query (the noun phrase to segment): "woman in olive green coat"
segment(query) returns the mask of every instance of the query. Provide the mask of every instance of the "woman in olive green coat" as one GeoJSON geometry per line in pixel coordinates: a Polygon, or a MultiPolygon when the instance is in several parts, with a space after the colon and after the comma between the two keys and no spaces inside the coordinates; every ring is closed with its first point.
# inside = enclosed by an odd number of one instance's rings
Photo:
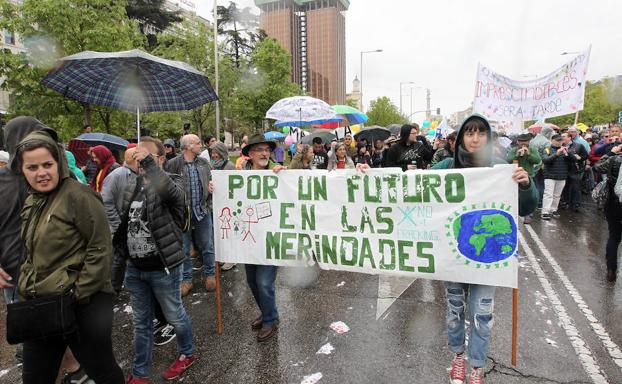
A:
{"type": "Polygon", "coordinates": [[[54,383],[65,349],[69,346],[86,373],[97,383],[124,383],[123,374],[113,355],[111,336],[113,313],[112,309],[113,293],[110,278],[112,251],[111,239],[104,207],[100,197],[86,186],[71,178],[65,155],[50,135],[44,132],[34,132],[27,136],[17,147],[16,161],[11,166],[23,174],[30,188],[30,193],[22,212],[22,236],[29,254],[21,269],[17,290],[24,301],[42,297],[48,297],[72,291],[76,299],[75,311],[77,331],[64,337],[51,337],[24,342],[23,383],[54,383]]]}

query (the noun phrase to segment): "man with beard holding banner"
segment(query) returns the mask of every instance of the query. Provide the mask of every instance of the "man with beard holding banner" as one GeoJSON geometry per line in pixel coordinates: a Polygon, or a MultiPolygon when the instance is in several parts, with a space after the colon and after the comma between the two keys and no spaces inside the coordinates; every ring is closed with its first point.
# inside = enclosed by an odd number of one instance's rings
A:
{"type": "MultiPolygon", "coordinates": [[[[259,331],[257,335],[257,341],[263,342],[275,335],[278,328],[279,317],[276,305],[276,297],[275,293],[276,287],[277,266],[265,265],[257,265],[247,264],[245,266],[247,281],[250,289],[261,313],[251,324],[252,329],[259,331]]],[[[271,154],[276,147],[276,143],[273,141],[265,140],[262,134],[256,134],[250,137],[248,144],[242,150],[242,155],[250,157],[243,168],[246,170],[261,170],[272,169],[276,174],[287,167],[280,165],[273,166],[270,161],[271,154]]]]}
{"type": "MultiPolygon", "coordinates": [[[[450,380],[452,384],[463,384],[466,378],[465,341],[465,310],[468,304],[470,315],[469,319],[471,324],[469,337],[468,352],[471,369],[469,379],[469,384],[484,384],[484,366],[487,354],[493,321],[493,314],[495,287],[483,285],[452,282],[445,282],[447,301],[447,322],[448,344],[450,350],[455,353],[450,372],[450,380]]],[[[459,130],[456,140],[454,157],[446,159],[435,165],[433,169],[469,168],[476,167],[491,167],[495,164],[507,164],[504,159],[498,159],[493,156],[491,127],[487,120],[481,115],[472,115],[465,120],[459,130]]],[[[525,216],[533,212],[537,204],[537,191],[526,170],[519,167],[513,173],[512,178],[519,186],[519,216],[525,216]]]]}

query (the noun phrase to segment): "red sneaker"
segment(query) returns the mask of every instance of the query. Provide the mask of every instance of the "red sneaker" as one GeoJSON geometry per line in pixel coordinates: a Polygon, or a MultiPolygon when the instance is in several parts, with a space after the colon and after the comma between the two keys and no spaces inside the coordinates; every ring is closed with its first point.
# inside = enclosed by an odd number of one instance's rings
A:
{"type": "Polygon", "coordinates": [[[151,383],[149,379],[147,378],[141,378],[133,377],[132,374],[130,374],[127,379],[126,384],[149,384],[151,383]]]}
{"type": "Polygon", "coordinates": [[[167,370],[162,373],[162,377],[166,380],[171,380],[175,379],[181,375],[194,363],[196,354],[188,356],[181,354],[171,365],[167,370]]]}
{"type": "Polygon", "coordinates": [[[469,384],[484,384],[484,372],[483,368],[476,368],[472,367],[470,372],[469,379],[469,384]]]}
{"type": "Polygon", "coordinates": [[[451,384],[464,384],[466,377],[466,367],[465,363],[464,354],[456,354],[453,360],[451,365],[450,376],[450,380],[451,384]]]}

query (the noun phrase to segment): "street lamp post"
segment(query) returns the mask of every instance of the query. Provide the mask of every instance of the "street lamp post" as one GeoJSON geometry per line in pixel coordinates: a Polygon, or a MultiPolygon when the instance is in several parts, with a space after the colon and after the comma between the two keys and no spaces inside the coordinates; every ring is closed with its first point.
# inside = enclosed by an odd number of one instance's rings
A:
{"type": "Polygon", "coordinates": [[[414,82],[410,81],[406,81],[408,82],[400,82],[400,114],[403,114],[402,101],[403,96],[402,95],[402,86],[405,84],[414,84],[414,82]]]}
{"type": "MultiPolygon", "coordinates": [[[[572,55],[570,54],[576,55],[582,53],[580,52],[562,52],[561,54],[562,56],[567,55],[572,55]]],[[[578,122],[579,113],[578,109],[575,114],[574,125],[576,126],[578,122]]]]}
{"type": "Polygon", "coordinates": [[[412,116],[413,106],[413,93],[414,89],[423,89],[423,87],[416,86],[412,86],[410,90],[410,113],[412,116]]]}
{"type": "Polygon", "coordinates": [[[363,86],[363,54],[368,53],[381,52],[384,50],[380,49],[376,49],[378,50],[362,51],[360,53],[360,86],[361,102],[362,112],[364,112],[364,107],[363,86]]]}

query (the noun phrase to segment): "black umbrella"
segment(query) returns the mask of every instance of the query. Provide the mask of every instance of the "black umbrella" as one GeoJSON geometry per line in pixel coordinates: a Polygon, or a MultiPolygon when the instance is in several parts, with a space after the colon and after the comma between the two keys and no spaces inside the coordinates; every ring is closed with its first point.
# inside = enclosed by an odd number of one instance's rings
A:
{"type": "Polygon", "coordinates": [[[354,135],[355,141],[360,141],[365,139],[368,143],[372,144],[375,140],[379,139],[384,141],[391,136],[391,132],[386,128],[378,126],[369,126],[371,127],[366,127],[362,129],[354,135]]]}
{"type": "Polygon", "coordinates": [[[102,133],[86,133],[79,136],[75,139],[83,142],[91,146],[103,145],[112,150],[125,150],[129,143],[128,141],[119,137],[110,134],[102,133]]]}
{"type": "Polygon", "coordinates": [[[401,129],[402,125],[398,124],[392,124],[386,127],[388,128],[392,135],[396,135],[399,136],[401,129]]]}
{"type": "Polygon", "coordinates": [[[319,130],[309,135],[305,136],[301,139],[301,143],[304,144],[312,144],[313,139],[316,137],[320,137],[323,141],[323,143],[329,143],[333,140],[336,139],[336,135],[326,130],[319,130]]]}

